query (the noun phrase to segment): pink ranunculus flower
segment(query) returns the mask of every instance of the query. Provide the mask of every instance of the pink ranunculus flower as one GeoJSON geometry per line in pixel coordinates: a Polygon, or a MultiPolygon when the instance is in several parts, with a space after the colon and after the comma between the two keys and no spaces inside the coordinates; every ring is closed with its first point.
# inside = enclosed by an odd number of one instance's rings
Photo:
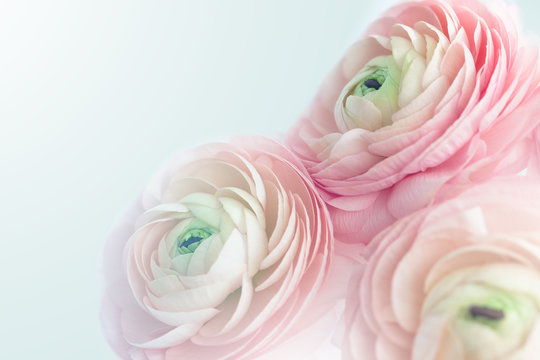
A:
{"type": "MultiPolygon", "coordinates": [[[[105,249],[103,266],[105,286],[102,316],[103,329],[114,350],[124,359],[254,359],[297,337],[300,331],[313,328],[316,319],[323,318],[331,307],[334,294],[319,291],[328,274],[333,248],[332,228],[327,210],[301,163],[284,147],[264,138],[238,138],[239,145],[219,144],[204,146],[172,162],[146,189],[138,202],[113,231],[105,249]]],[[[327,325],[310,334],[316,338],[323,338],[333,330],[327,325]]],[[[333,283],[324,288],[334,292],[333,283]]],[[[341,315],[335,310],[335,321],[341,315]]],[[[345,298],[345,284],[342,293],[345,298]]]]}
{"type": "Polygon", "coordinates": [[[478,182],[500,174],[518,173],[528,165],[533,144],[531,133],[540,121],[540,96],[537,45],[528,43],[518,30],[514,16],[515,8],[491,0],[489,8],[477,0],[421,0],[403,3],[392,8],[369,27],[364,38],[354,43],[324,82],[310,106],[288,135],[287,144],[301,158],[329,206],[337,238],[347,242],[367,242],[379,231],[399,218],[426,205],[442,184],[452,182],[478,182]]]}
{"type": "Polygon", "coordinates": [[[344,359],[441,360],[525,360],[537,358],[540,350],[540,187],[526,178],[517,177],[512,181],[497,181],[470,188],[451,200],[419,211],[401,219],[379,234],[365,250],[368,259],[351,281],[347,299],[345,340],[343,346],[344,359]]]}

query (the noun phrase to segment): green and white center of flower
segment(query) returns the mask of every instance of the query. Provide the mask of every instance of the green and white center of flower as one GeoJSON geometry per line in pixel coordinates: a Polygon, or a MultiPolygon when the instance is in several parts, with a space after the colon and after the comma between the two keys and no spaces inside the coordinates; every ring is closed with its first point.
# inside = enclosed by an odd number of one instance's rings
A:
{"type": "Polygon", "coordinates": [[[503,331],[508,322],[516,326],[525,319],[525,313],[529,314],[531,310],[534,311],[534,307],[531,308],[532,302],[525,297],[508,293],[501,292],[496,290],[486,289],[486,297],[482,297],[477,299],[465,299],[456,321],[456,328],[460,329],[467,326],[474,325],[486,326],[497,332],[503,331]]]}
{"type": "MultiPolygon", "coordinates": [[[[513,351],[521,346],[528,335],[538,315],[538,305],[533,295],[513,291],[484,283],[470,283],[459,285],[447,294],[430,294],[441,299],[436,305],[427,299],[426,303],[431,303],[430,310],[423,314],[427,317],[438,314],[446,314],[452,319],[448,325],[448,334],[443,337],[458,340],[464,354],[475,359],[491,359],[493,355],[497,358],[513,351]]],[[[444,281],[439,289],[446,288],[444,281]]]]}
{"type": "Polygon", "coordinates": [[[392,56],[381,56],[373,59],[365,65],[347,85],[343,91],[336,106],[335,113],[337,124],[343,132],[354,128],[362,128],[373,131],[381,127],[392,123],[392,116],[399,108],[398,104],[400,87],[401,72],[392,56]]]}
{"type": "Polygon", "coordinates": [[[388,69],[378,68],[369,75],[362,81],[357,85],[353,92],[353,95],[358,96],[364,96],[373,91],[378,91],[385,82],[388,77],[388,69]]]}
{"type": "Polygon", "coordinates": [[[182,235],[178,236],[177,245],[177,250],[179,254],[185,254],[192,253],[198,248],[201,243],[215,233],[215,230],[209,227],[205,227],[203,228],[192,228],[185,231],[182,235]]]}
{"type": "Polygon", "coordinates": [[[452,327],[464,346],[465,351],[471,355],[480,353],[487,348],[497,349],[494,353],[502,354],[517,348],[527,337],[537,313],[535,303],[529,296],[521,294],[514,294],[495,289],[486,289],[486,297],[466,300],[452,327]]]}
{"type": "MultiPolygon", "coordinates": [[[[167,237],[166,242],[166,248],[168,253],[170,269],[181,275],[200,275],[206,273],[215,261],[233,228],[226,214],[221,211],[220,217],[217,213],[212,215],[213,210],[208,212],[202,211],[195,216],[193,213],[187,212],[184,214],[185,218],[180,220],[177,225],[173,228],[167,237]]],[[[163,259],[166,254],[162,253],[163,259]]]]}

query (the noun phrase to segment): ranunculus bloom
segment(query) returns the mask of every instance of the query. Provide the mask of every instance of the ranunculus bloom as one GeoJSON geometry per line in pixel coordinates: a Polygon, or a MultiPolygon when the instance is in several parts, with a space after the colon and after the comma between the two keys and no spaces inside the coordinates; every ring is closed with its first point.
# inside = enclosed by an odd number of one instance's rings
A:
{"type": "Polygon", "coordinates": [[[525,360],[537,358],[540,350],[540,188],[537,183],[526,182],[524,178],[517,177],[513,182],[493,182],[469,189],[455,198],[439,205],[424,209],[398,221],[378,235],[366,249],[367,262],[351,282],[347,299],[345,340],[343,348],[345,359],[440,360],[525,360]]]}
{"type": "Polygon", "coordinates": [[[478,182],[499,174],[517,173],[526,167],[531,153],[532,131],[540,122],[540,101],[537,45],[526,44],[517,27],[513,17],[514,9],[490,2],[490,9],[476,0],[461,0],[447,1],[423,0],[404,3],[392,8],[368,28],[367,35],[352,46],[323,83],[310,107],[288,135],[288,144],[302,159],[330,208],[337,239],[349,242],[367,242],[379,231],[397,219],[426,205],[440,186],[448,182],[478,182]]]}
{"type": "MultiPolygon", "coordinates": [[[[136,205],[112,233],[104,253],[105,296],[102,317],[105,333],[116,352],[126,359],[252,359],[293,338],[299,331],[312,326],[312,322],[329,308],[306,308],[315,298],[324,297],[319,291],[328,271],[333,247],[331,226],[326,208],[301,164],[283,146],[262,138],[238,140],[242,145],[217,144],[199,148],[189,156],[182,156],[171,164],[144,192],[136,205]]],[[[330,335],[332,326],[324,329],[330,335]]]]}

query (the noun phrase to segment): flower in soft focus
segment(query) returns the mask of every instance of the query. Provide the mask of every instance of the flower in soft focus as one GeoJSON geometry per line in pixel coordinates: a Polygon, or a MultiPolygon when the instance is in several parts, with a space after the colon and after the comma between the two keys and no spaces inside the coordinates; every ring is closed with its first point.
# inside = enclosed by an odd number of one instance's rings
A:
{"type": "Polygon", "coordinates": [[[526,178],[518,178],[511,181],[497,181],[468,189],[456,197],[436,206],[424,209],[398,221],[378,235],[366,249],[367,261],[351,281],[347,299],[345,340],[343,347],[344,359],[367,359],[460,360],[533,359],[538,357],[540,338],[540,189],[537,183],[528,182],[526,178]]]}
{"type": "Polygon", "coordinates": [[[477,0],[456,0],[450,1],[423,0],[403,3],[392,8],[369,27],[365,37],[354,43],[325,81],[307,111],[288,135],[288,145],[301,158],[329,206],[337,239],[348,242],[367,242],[382,229],[396,220],[428,204],[442,184],[451,182],[472,183],[483,181],[496,175],[518,173],[529,165],[534,144],[532,133],[539,123],[540,101],[537,45],[526,42],[518,30],[514,18],[514,8],[491,2],[489,9],[477,0]]]}
{"type": "MultiPolygon", "coordinates": [[[[328,308],[319,307],[306,309],[316,298],[332,299],[333,293],[326,297],[319,291],[328,271],[333,248],[331,226],[326,208],[301,164],[281,145],[262,138],[239,140],[242,145],[217,144],[199,148],[173,162],[143,193],[139,201],[112,233],[104,253],[105,293],[102,320],[106,335],[117,353],[127,359],[252,359],[293,338],[297,332],[312,325],[328,308]]],[[[323,330],[329,335],[333,329],[330,325],[323,330]]]]}

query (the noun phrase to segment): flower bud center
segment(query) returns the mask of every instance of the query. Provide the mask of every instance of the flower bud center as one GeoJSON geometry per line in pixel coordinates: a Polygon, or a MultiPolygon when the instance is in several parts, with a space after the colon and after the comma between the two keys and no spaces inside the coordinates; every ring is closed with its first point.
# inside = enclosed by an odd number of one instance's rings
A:
{"type": "Polygon", "coordinates": [[[193,228],[188,230],[178,237],[178,241],[177,250],[179,254],[193,253],[202,242],[213,234],[215,232],[211,229],[207,228],[193,228]]]}
{"type": "Polygon", "coordinates": [[[364,85],[369,88],[374,88],[372,89],[378,90],[379,89],[381,85],[378,81],[373,79],[369,79],[364,82],[364,85]]]}
{"type": "Polygon", "coordinates": [[[474,318],[483,318],[487,320],[491,320],[496,321],[504,319],[504,312],[498,309],[490,308],[491,307],[473,305],[469,307],[469,314],[474,318]]]}
{"type": "Polygon", "coordinates": [[[339,129],[343,132],[358,128],[375,131],[382,127],[392,125],[392,115],[399,110],[399,100],[401,77],[401,70],[392,56],[380,56],[374,58],[362,67],[353,79],[343,89],[334,109],[334,115],[339,129]]]}
{"type": "Polygon", "coordinates": [[[359,96],[364,96],[371,92],[376,91],[384,84],[388,75],[388,70],[383,68],[379,68],[369,75],[361,82],[357,85],[353,92],[354,95],[359,96]]]}

